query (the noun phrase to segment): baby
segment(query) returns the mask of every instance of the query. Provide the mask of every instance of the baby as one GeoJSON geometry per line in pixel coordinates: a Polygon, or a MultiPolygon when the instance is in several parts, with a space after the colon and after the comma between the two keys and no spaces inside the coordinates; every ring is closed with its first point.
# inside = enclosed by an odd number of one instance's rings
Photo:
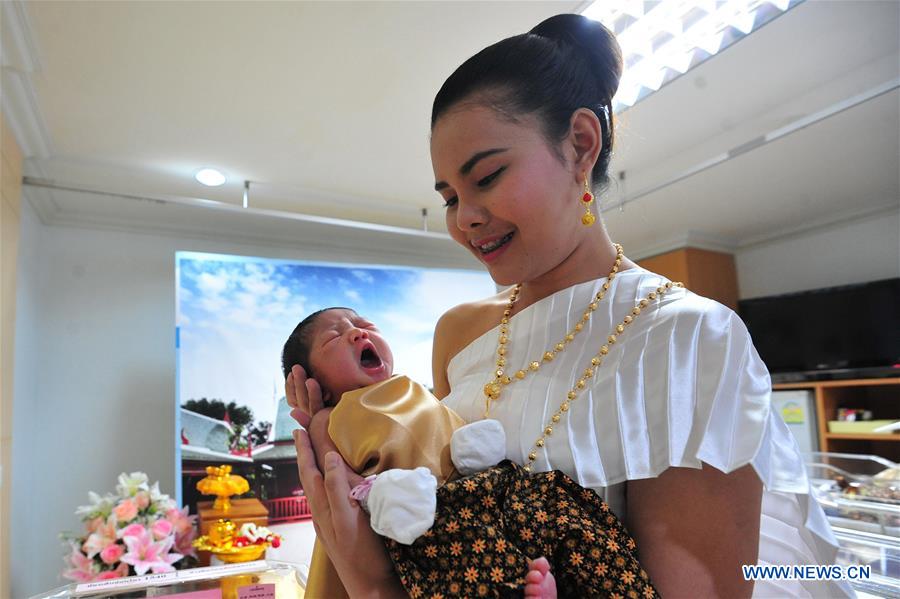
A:
{"type": "MultiPolygon", "coordinates": [[[[499,421],[487,420],[467,424],[420,385],[402,376],[394,377],[392,351],[373,324],[348,308],[329,308],[310,315],[297,326],[284,346],[282,361],[285,377],[296,363],[319,383],[326,408],[315,414],[309,428],[314,447],[336,447],[352,470],[368,478],[352,492],[369,513],[373,529],[383,536],[403,586],[413,596],[447,593],[456,596],[556,596],[557,588],[562,596],[657,596],[638,562],[633,540],[595,492],[582,488],[558,470],[530,475],[505,457],[505,437],[499,421]],[[544,559],[532,561],[534,556],[546,556],[554,566],[555,580],[544,559]]],[[[310,572],[310,588],[331,568],[321,565],[325,553],[317,549],[310,572]]]]}

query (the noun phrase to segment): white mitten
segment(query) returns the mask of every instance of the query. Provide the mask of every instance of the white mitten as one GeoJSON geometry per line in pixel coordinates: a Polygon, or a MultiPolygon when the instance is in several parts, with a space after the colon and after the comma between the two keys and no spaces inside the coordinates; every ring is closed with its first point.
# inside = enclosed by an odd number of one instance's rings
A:
{"type": "Polygon", "coordinates": [[[485,419],[468,424],[454,431],[451,440],[451,458],[458,471],[464,476],[485,470],[497,464],[506,457],[506,442],[504,429],[499,421],[492,419],[485,419]]]}
{"type": "Polygon", "coordinates": [[[406,545],[412,544],[415,540],[430,529],[435,520],[437,481],[428,468],[419,467],[413,470],[391,469],[377,475],[366,498],[366,506],[370,514],[370,523],[373,530],[380,535],[386,536],[406,545]]]}

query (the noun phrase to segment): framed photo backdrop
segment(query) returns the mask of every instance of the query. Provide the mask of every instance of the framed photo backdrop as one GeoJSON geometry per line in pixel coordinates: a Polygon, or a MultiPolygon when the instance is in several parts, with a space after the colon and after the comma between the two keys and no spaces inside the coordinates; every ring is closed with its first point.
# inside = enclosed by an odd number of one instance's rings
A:
{"type": "Polygon", "coordinates": [[[396,371],[431,387],[432,333],[438,319],[449,307],[496,293],[496,286],[486,273],[474,271],[312,263],[228,255],[180,252],[176,254],[177,449],[179,500],[196,514],[196,483],[205,476],[205,466],[227,464],[251,482],[251,492],[268,507],[272,524],[302,519],[304,500],[297,473],[292,432],[298,426],[290,417],[285,398],[281,359],[282,346],[296,325],[311,312],[330,306],[350,307],[376,323],[393,349],[396,371]]]}

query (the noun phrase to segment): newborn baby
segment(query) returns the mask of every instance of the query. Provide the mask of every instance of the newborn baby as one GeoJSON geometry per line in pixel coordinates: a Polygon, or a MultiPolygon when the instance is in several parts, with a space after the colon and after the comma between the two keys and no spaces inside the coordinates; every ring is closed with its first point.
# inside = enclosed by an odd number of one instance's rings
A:
{"type": "MultiPolygon", "coordinates": [[[[402,376],[393,376],[393,358],[390,348],[373,324],[347,308],[331,308],[311,314],[298,325],[285,345],[282,359],[285,377],[296,363],[319,383],[326,408],[315,414],[309,430],[315,447],[335,446],[353,470],[368,478],[351,492],[369,513],[372,529],[386,538],[387,549],[404,586],[413,597],[438,593],[474,596],[556,596],[557,588],[562,596],[657,596],[637,560],[633,540],[599,497],[557,471],[529,475],[515,463],[505,459],[505,436],[499,421],[485,420],[467,424],[420,385],[402,376]],[[531,560],[544,555],[554,567],[551,575],[546,560],[531,560]]],[[[324,576],[323,551],[316,551],[311,568],[309,587],[329,592],[318,578],[324,576]]]]}

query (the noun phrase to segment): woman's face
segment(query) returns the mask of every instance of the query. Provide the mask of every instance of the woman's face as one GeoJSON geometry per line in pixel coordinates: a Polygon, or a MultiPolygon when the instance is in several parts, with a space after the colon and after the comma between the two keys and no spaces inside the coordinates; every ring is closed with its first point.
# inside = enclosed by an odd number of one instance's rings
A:
{"type": "Polygon", "coordinates": [[[528,115],[513,123],[490,108],[475,104],[450,110],[437,121],[432,131],[431,152],[437,190],[445,200],[447,225],[450,236],[484,263],[494,280],[502,285],[531,281],[552,270],[568,257],[584,234],[580,222],[580,191],[576,174],[562,162],[546,141],[535,118],[528,115]]]}

